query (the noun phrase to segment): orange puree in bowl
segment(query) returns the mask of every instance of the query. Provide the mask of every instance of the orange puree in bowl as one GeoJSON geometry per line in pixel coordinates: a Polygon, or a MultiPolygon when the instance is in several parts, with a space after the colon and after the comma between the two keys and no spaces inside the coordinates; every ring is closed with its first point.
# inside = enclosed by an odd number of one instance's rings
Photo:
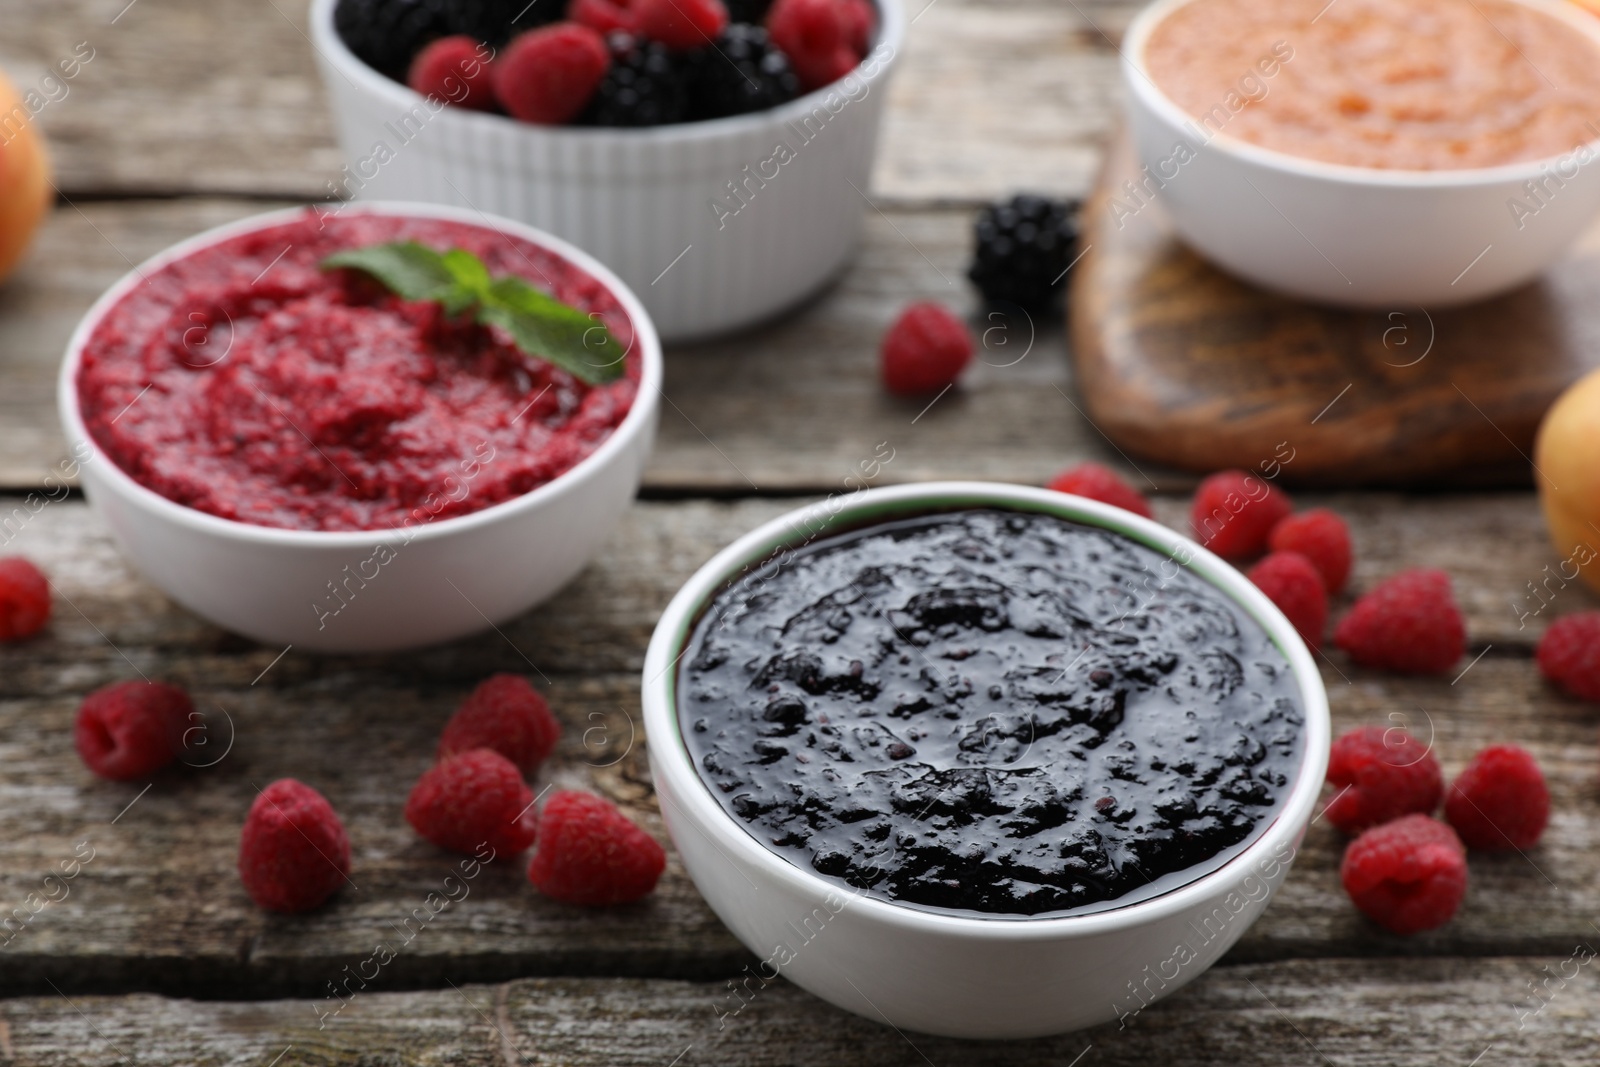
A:
{"type": "Polygon", "coordinates": [[[1491,166],[1563,155],[1600,137],[1600,47],[1570,25],[1544,12],[1504,0],[1193,0],[1158,23],[1147,40],[1144,63],[1152,81],[1193,118],[1200,140],[1223,134],[1297,156],[1339,164],[1388,169],[1435,170],[1491,166]]]}

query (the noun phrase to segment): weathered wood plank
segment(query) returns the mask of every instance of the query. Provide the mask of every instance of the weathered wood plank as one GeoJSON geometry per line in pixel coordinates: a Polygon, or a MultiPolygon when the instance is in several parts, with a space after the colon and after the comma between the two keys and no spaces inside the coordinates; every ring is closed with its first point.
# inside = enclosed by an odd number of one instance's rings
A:
{"type": "MultiPolygon", "coordinates": [[[[0,64],[22,86],[32,86],[82,41],[94,49],[92,60],[37,115],[54,148],[61,189],[68,195],[239,194],[323,199],[341,162],[305,28],[307,0],[224,0],[200,6],[169,0],[23,0],[8,11],[6,40],[0,44],[0,64]]],[[[1069,6],[1031,0],[904,0],[915,18],[874,188],[893,201],[971,201],[1029,187],[1081,195],[1088,187],[1115,105],[1116,66],[1111,46],[1138,5],[1128,0],[1069,6]]]]}
{"type": "MultiPolygon", "coordinates": [[[[3,551],[24,551],[48,568],[64,597],[48,634],[0,653],[0,905],[15,907],[84,839],[97,851],[64,901],[43,910],[0,954],[0,994],[48,993],[47,979],[67,992],[142,989],[211,996],[314,995],[345,966],[360,962],[450,872],[450,857],[416,840],[399,816],[406,790],[427,763],[441,723],[473,682],[493,670],[538,671],[567,730],[548,781],[597,789],[617,799],[659,836],[638,716],[636,672],[655,616],[681,581],[722,543],[788,506],[784,501],[639,503],[588,572],[550,604],[492,634],[409,656],[321,658],[251,645],[189,617],[131,575],[86,507],[75,501],[46,506],[3,551]],[[80,694],[137,672],[186,684],[204,709],[226,709],[237,739],[215,767],[163,774],[150,790],[96,781],[76,760],[69,733],[80,694]],[[299,919],[270,918],[249,905],[233,871],[238,828],[257,787],[288,773],[326,790],[347,821],[355,846],[354,882],[329,909],[299,919]]],[[[1410,954],[1555,954],[1594,934],[1588,920],[1600,913],[1593,769],[1597,755],[1594,710],[1551,692],[1536,678],[1527,641],[1551,614],[1595,604],[1574,586],[1519,635],[1516,616],[1495,596],[1466,596],[1476,647],[1496,646],[1459,680],[1394,678],[1355,670],[1336,652],[1324,670],[1339,730],[1363,723],[1404,723],[1432,742],[1451,775],[1482,745],[1512,739],[1534,750],[1550,777],[1556,814],[1545,842],[1526,857],[1473,857],[1473,887],[1461,916],[1447,929],[1404,942],[1374,931],[1345,902],[1336,874],[1342,842],[1326,824],[1314,827],[1284,892],[1234,952],[1234,960],[1410,954]]],[[[483,875],[467,900],[441,914],[379,981],[394,988],[559,973],[707,978],[737,970],[746,956],[701,902],[674,859],[656,897],[640,906],[605,913],[575,912],[536,897],[512,865],[483,875]]],[[[1514,590],[1543,560],[1528,495],[1411,499],[1371,496],[1331,500],[1353,520],[1360,557],[1358,587],[1403,565],[1431,562],[1451,569],[1460,588],[1514,590]]],[[[1176,520],[1182,502],[1159,500],[1161,518],[1176,520]]],[[[213,713],[219,753],[229,727],[213,713]]]]}
{"type": "MultiPolygon", "coordinates": [[[[871,213],[861,258],[830,294],[765,330],[723,342],[669,352],[660,437],[646,483],[652,488],[689,491],[830,491],[871,457],[886,438],[896,453],[884,477],[899,481],[955,476],[1043,481],[1073,458],[1116,456],[1074,409],[1060,326],[1032,325],[1023,315],[973,320],[985,343],[963,385],[933,404],[890,398],[877,384],[878,338],[900,308],[914,299],[938,298],[972,313],[972,295],[961,274],[969,249],[969,214],[964,210],[871,213]]],[[[278,205],[217,199],[89,204],[59,208],[18,274],[0,296],[0,488],[35,487],[66,453],[55,414],[55,378],[63,348],[78,319],[104,288],[142,259],[193,232],[278,205]]]]}
{"type": "Polygon", "coordinates": [[[322,1030],[316,1001],[282,1000],[252,1003],[170,1000],[152,996],[44,998],[0,1002],[0,1051],[17,1067],[69,1064],[389,1065],[594,1064],[658,1067],[668,1063],[742,1065],[968,1064],[1055,1067],[1081,1059],[1086,1064],[1278,1065],[1304,1063],[1550,1064],[1588,1061],[1599,1016],[1592,993],[1593,978],[1568,957],[1572,949],[1547,957],[1480,960],[1416,960],[1296,962],[1217,968],[1119,1030],[1115,1024],[1076,1034],[1019,1042],[967,1042],[906,1033],[840,1011],[781,981],[762,987],[735,1017],[726,984],[616,979],[543,979],[492,986],[463,984],[424,993],[360,993],[322,1030]],[[1562,973],[1576,975],[1535,1001],[1530,987],[1562,973]]]}

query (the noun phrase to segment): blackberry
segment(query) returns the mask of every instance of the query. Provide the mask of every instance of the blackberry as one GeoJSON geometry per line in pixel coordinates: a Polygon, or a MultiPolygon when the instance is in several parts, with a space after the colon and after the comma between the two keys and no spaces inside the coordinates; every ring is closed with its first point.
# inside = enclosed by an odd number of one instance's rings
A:
{"type": "Polygon", "coordinates": [[[560,19],[565,0],[473,0],[340,0],[334,15],[336,29],[343,41],[360,60],[396,81],[404,82],[412,59],[427,43],[442,37],[464,33],[498,48],[516,32],[560,19]]]}
{"type": "Polygon", "coordinates": [[[793,99],[800,94],[800,82],[785,53],[772,44],[766,29],[749,24],[730,23],[712,46],[697,51],[690,56],[689,94],[691,115],[697,119],[710,119],[769,109],[793,99]]]}
{"type": "Polygon", "coordinates": [[[465,0],[457,0],[452,6],[456,28],[453,32],[466,34],[489,44],[498,50],[513,37],[522,32],[564,19],[567,0],[465,0]]]}
{"type": "Polygon", "coordinates": [[[729,16],[730,23],[741,23],[759,26],[763,24],[774,0],[724,0],[729,16]]]}
{"type": "Polygon", "coordinates": [[[626,33],[613,33],[608,38],[612,63],[580,121],[587,125],[617,127],[641,127],[683,122],[688,118],[688,94],[682,62],[661,43],[642,40],[626,33]]]}
{"type": "Polygon", "coordinates": [[[1065,272],[1077,254],[1078,238],[1077,215],[1079,203],[1023,193],[1006,202],[988,205],[982,210],[975,224],[975,254],[967,275],[987,300],[1011,302],[1029,310],[1047,310],[1060,305],[1065,272]]]}

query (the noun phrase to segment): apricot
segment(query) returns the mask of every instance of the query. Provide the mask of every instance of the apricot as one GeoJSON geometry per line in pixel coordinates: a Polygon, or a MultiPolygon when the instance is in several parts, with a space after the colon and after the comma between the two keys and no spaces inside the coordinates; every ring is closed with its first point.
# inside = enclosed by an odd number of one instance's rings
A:
{"type": "Polygon", "coordinates": [[[33,117],[12,83],[0,73],[0,282],[7,277],[25,252],[53,199],[48,157],[33,117]]]}
{"type": "Polygon", "coordinates": [[[1600,591],[1600,370],[1593,371],[1568,388],[1549,409],[1539,429],[1534,451],[1535,477],[1552,545],[1562,560],[1566,578],[1575,567],[1589,586],[1600,591]]]}

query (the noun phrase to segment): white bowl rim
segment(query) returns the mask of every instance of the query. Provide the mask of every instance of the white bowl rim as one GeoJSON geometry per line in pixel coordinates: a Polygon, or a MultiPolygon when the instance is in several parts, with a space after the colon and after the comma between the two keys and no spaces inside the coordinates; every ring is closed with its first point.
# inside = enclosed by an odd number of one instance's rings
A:
{"type": "MultiPolygon", "coordinates": [[[[690,142],[715,140],[768,129],[812,112],[854,74],[869,84],[881,80],[902,54],[907,26],[901,0],[872,0],[880,15],[877,40],[865,59],[844,77],[777,107],[728,117],[642,128],[552,126],[524,123],[504,115],[446,106],[442,111],[469,128],[521,133],[575,144],[614,141],[690,142]],[[890,53],[869,75],[860,75],[863,65],[886,44],[890,53]]],[[[424,104],[426,97],[378,72],[353,54],[334,28],[333,13],[339,0],[313,0],[310,15],[312,45],[332,67],[365,91],[393,103],[400,115],[424,104]]]]}
{"type": "MultiPolygon", "coordinates": [[[[642,704],[652,763],[674,784],[674,804],[694,809],[686,815],[718,834],[717,847],[734,850],[741,860],[800,894],[816,898],[850,894],[850,906],[876,921],[909,932],[981,940],[1023,941],[1069,939],[1114,933],[1180,915],[1252,874],[1287,841],[1293,843],[1308,821],[1323,786],[1331,732],[1327,695],[1314,659],[1286,617],[1243,574],[1190,539],[1155,522],[1100,502],[1039,488],[992,482],[953,481],[914,483],[852,492],[836,512],[826,500],[783,513],[734,541],[705,564],[683,585],[662,614],[647,650],[643,672],[642,704]],[[1305,721],[1301,759],[1292,787],[1272,819],[1245,848],[1216,869],[1181,886],[1142,901],[1089,914],[1039,919],[1013,916],[981,918],[920,909],[849,890],[815,875],[763,846],[717,802],[687,754],[674,705],[674,671],[698,613],[735,576],[784,547],[800,543],[806,517],[830,516],[845,524],[867,512],[893,512],[869,523],[966,506],[1039,512],[1121,533],[1170,558],[1181,550],[1191,557],[1186,566],[1253,616],[1287,658],[1300,688],[1305,721]]],[[[1285,867],[1293,860],[1275,857],[1285,867]]]]}
{"type": "Polygon", "coordinates": [[[399,201],[342,202],[331,212],[440,219],[496,232],[540,246],[585,272],[611,292],[630,319],[641,364],[640,382],[631,409],[601,445],[579,462],[550,481],[527,492],[467,514],[412,525],[348,531],[303,530],[266,526],[220,517],[171,500],[138,482],[111,459],[93,438],[82,419],[76,378],[84,346],[109,311],[151,273],[202,249],[243,234],[304,218],[307,213],[322,210],[318,205],[302,205],[248,216],[195,234],[147,258],[106,290],[84,315],[69,340],[57,381],[58,410],[71,449],[85,443],[90,456],[77,458],[81,467],[93,464],[119,495],[130,497],[168,521],[203,532],[252,543],[337,549],[429,540],[489,524],[537,508],[597,475],[616,456],[629,448],[654,420],[663,378],[662,348],[650,317],[634,293],[604,265],[574,245],[527,224],[466,208],[399,201]]]}
{"type": "MultiPolygon", "coordinates": [[[[1540,177],[1542,171],[1586,146],[1594,155],[1594,162],[1600,163],[1600,136],[1551,156],[1488,167],[1426,169],[1376,168],[1320,161],[1247,142],[1224,131],[1213,135],[1198,151],[1213,147],[1265,167],[1344,185],[1414,188],[1472,187],[1521,182],[1540,177]]],[[[1199,122],[1160,88],[1145,68],[1145,48],[1155,27],[1176,10],[1201,0],[1154,0],[1135,17],[1124,36],[1121,52],[1125,83],[1142,103],[1179,129],[1199,122]]],[[[1505,0],[1553,16],[1588,36],[1600,60],[1600,18],[1583,10],[1569,0],[1505,0]]]]}

